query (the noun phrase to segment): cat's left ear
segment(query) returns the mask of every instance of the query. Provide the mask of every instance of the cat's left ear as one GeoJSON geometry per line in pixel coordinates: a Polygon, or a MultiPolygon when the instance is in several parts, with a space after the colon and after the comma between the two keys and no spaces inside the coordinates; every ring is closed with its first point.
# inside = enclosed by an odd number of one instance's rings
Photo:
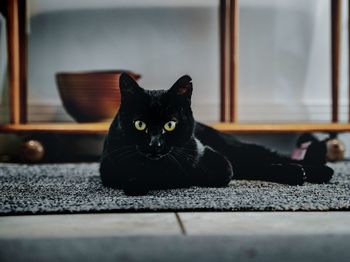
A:
{"type": "Polygon", "coordinates": [[[192,83],[192,78],[188,75],[184,75],[177,80],[169,90],[169,92],[174,94],[191,102],[192,90],[193,90],[192,83]]]}
{"type": "Polygon", "coordinates": [[[189,101],[190,102],[191,101],[192,89],[193,91],[192,79],[190,76],[186,75],[184,75],[177,80],[169,90],[168,92],[169,92],[185,99],[189,101]]]}

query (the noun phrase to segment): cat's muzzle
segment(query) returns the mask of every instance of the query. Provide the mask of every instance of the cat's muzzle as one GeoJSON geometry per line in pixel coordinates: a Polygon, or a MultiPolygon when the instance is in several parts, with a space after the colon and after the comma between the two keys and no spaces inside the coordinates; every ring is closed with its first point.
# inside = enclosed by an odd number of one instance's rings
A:
{"type": "Polygon", "coordinates": [[[147,148],[147,150],[145,153],[146,157],[152,160],[158,160],[164,157],[167,153],[168,152],[164,152],[164,143],[165,142],[161,141],[160,136],[152,136],[147,148]]]}
{"type": "Polygon", "coordinates": [[[166,156],[166,154],[146,154],[146,157],[151,160],[159,160],[166,156]]]}
{"type": "Polygon", "coordinates": [[[150,148],[145,152],[144,153],[144,154],[148,159],[153,160],[158,160],[166,156],[168,152],[163,152],[165,151],[161,148],[150,148]]]}

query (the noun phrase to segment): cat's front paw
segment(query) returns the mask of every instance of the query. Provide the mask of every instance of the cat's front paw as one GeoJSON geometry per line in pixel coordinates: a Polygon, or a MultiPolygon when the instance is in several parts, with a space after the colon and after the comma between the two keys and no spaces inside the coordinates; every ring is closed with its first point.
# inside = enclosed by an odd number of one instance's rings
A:
{"type": "Polygon", "coordinates": [[[223,187],[227,186],[233,177],[233,170],[230,162],[226,158],[210,148],[206,148],[204,155],[202,157],[199,165],[202,175],[200,178],[201,182],[197,183],[203,186],[216,187],[223,187]]]}
{"type": "Polygon", "coordinates": [[[139,196],[148,194],[149,190],[149,188],[141,181],[135,178],[130,178],[123,189],[124,193],[129,196],[139,196]]]}
{"type": "Polygon", "coordinates": [[[122,191],[124,191],[125,195],[130,196],[141,196],[146,195],[150,192],[149,191],[145,189],[135,188],[126,188],[122,191]]]}

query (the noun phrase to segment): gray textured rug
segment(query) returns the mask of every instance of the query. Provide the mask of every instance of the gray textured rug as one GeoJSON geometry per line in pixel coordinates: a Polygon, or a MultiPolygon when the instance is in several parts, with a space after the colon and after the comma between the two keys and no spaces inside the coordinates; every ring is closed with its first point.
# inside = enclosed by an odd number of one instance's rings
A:
{"type": "Polygon", "coordinates": [[[256,211],[273,210],[350,210],[350,161],[331,165],[335,170],[335,174],[329,184],[306,184],[302,186],[290,186],[258,181],[232,181],[229,187],[223,188],[197,188],[155,191],[145,196],[132,197],[124,195],[122,191],[105,188],[101,185],[98,172],[98,164],[61,164],[39,165],[0,164],[0,215],[19,214],[98,212],[154,211],[183,211],[198,210],[209,211],[252,210],[256,211]]]}

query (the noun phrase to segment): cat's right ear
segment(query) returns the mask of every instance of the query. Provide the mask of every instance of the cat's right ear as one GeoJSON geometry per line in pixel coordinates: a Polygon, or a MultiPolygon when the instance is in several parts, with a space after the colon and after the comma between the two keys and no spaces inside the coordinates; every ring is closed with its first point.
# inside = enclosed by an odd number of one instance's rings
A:
{"type": "Polygon", "coordinates": [[[122,99],[123,99],[134,96],[141,92],[142,90],[142,89],[133,78],[126,73],[122,73],[120,76],[119,81],[119,85],[122,99]]]}
{"type": "Polygon", "coordinates": [[[184,75],[177,80],[169,90],[170,93],[174,94],[178,97],[184,98],[190,102],[193,88],[192,85],[192,80],[190,76],[186,75],[184,75]]]}

